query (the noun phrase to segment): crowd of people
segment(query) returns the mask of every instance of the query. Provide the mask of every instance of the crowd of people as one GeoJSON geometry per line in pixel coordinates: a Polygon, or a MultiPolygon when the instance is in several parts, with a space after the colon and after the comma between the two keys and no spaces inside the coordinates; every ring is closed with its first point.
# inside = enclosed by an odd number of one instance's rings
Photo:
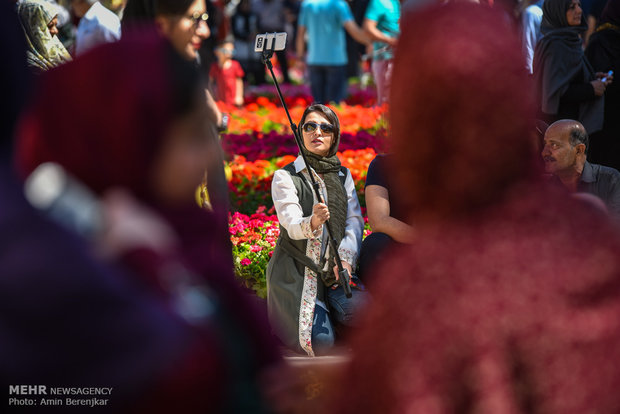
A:
{"type": "MultiPolygon", "coordinates": [[[[303,2],[298,0],[232,0],[228,1],[206,0],[205,22],[208,33],[200,26],[198,35],[203,39],[196,52],[203,64],[203,75],[211,79],[211,91],[223,102],[233,105],[242,105],[243,86],[260,85],[266,83],[265,68],[260,56],[254,49],[256,35],[269,32],[287,32],[290,48],[275,51],[282,83],[291,83],[291,72],[300,73],[310,83],[314,101],[322,103],[339,102],[347,97],[348,78],[360,75],[360,62],[366,51],[376,63],[375,77],[381,104],[386,101],[389,82],[389,63],[398,34],[398,22],[400,15],[400,0],[355,1],[348,3],[344,0],[316,0],[303,2]],[[221,63],[222,44],[234,66],[221,63]],[[244,83],[230,82],[228,78],[242,78],[244,83]]],[[[97,44],[116,41],[121,37],[121,28],[125,30],[137,21],[143,22],[157,13],[153,0],[100,1],[96,0],[69,1],[65,0],[42,0],[43,5],[56,19],[52,25],[52,15],[42,19],[40,25],[51,25],[58,36],[53,42],[66,58],[79,55],[97,44]]],[[[24,16],[25,10],[18,13],[24,16]]]]}
{"type": "MultiPolygon", "coordinates": [[[[0,78],[11,108],[3,112],[0,142],[0,273],[3,384],[113,386],[112,412],[470,412],[617,413],[620,409],[620,174],[619,93],[614,75],[620,67],[620,0],[609,0],[591,20],[577,0],[546,0],[532,4],[371,0],[360,14],[343,0],[278,1],[134,0],[107,2],[72,0],[68,19],[53,0],[22,0],[2,4],[0,39],[8,57],[0,78]],[[290,31],[298,60],[305,59],[314,102],[306,108],[297,126],[299,157],[274,173],[271,193],[281,232],[267,269],[267,302],[263,303],[235,282],[228,226],[228,194],[218,133],[227,123],[215,100],[242,105],[244,81],[262,82],[252,49],[255,31],[290,31]],[[348,54],[346,33],[369,48],[379,103],[388,103],[390,153],[375,157],[367,173],[365,198],[372,234],[362,242],[364,220],[351,172],[338,160],[341,123],[332,105],[346,96],[348,54]],[[348,361],[320,380],[286,363],[283,354],[313,357],[339,353],[343,344],[348,361]],[[196,205],[196,188],[205,182],[209,207],[196,205]],[[203,52],[210,42],[215,60],[203,52]]],[[[287,83],[289,55],[276,55],[287,83]]],[[[43,412],[64,411],[65,407],[36,407],[43,412]]]]}

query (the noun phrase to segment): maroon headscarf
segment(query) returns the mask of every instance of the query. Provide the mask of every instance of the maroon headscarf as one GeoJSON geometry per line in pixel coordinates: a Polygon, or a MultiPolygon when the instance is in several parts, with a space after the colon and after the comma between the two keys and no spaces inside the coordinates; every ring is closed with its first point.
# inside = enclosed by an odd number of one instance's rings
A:
{"type": "Polygon", "coordinates": [[[333,413],[586,413],[620,413],[620,238],[607,218],[559,190],[545,187],[536,177],[533,159],[536,155],[528,127],[531,85],[523,74],[517,39],[503,27],[497,14],[473,5],[449,5],[430,8],[402,18],[403,31],[396,55],[390,116],[392,123],[399,184],[415,219],[416,242],[393,255],[380,269],[371,307],[351,341],[354,357],[342,382],[355,393],[348,399],[340,392],[330,405],[333,413]]]}
{"type": "Polygon", "coordinates": [[[434,10],[439,16],[426,12],[427,21],[411,17],[416,23],[410,26],[402,24],[403,30],[398,49],[403,52],[396,54],[391,101],[390,122],[394,139],[391,143],[400,167],[393,172],[396,180],[406,184],[407,190],[401,194],[405,207],[419,216],[426,215],[441,217],[462,214],[489,204],[513,184],[537,173],[532,164],[536,158],[534,142],[526,139],[530,134],[534,113],[531,106],[532,85],[528,82],[525,71],[519,69],[514,63],[521,60],[517,39],[504,28],[500,14],[478,6],[459,4],[434,10]]]}

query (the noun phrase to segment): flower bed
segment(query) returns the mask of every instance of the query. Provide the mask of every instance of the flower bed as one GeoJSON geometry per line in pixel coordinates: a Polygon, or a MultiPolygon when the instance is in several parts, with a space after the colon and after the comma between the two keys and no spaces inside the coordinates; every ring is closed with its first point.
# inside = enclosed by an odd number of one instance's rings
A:
{"type": "MultiPolygon", "coordinates": [[[[232,210],[247,214],[252,214],[261,206],[272,207],[273,203],[271,197],[271,184],[273,173],[278,169],[294,161],[296,157],[289,155],[263,160],[249,161],[243,156],[236,154],[228,165],[231,172],[229,182],[228,180],[232,210]]],[[[348,150],[338,153],[341,163],[351,171],[361,205],[365,207],[364,186],[368,166],[377,153],[371,147],[366,149],[348,150]]]]}
{"type": "MultiPolygon", "coordinates": [[[[309,105],[313,102],[309,86],[305,85],[296,85],[280,84],[281,91],[285,99],[287,106],[291,107],[295,105],[305,107],[309,105]]],[[[348,105],[362,105],[367,107],[376,105],[376,89],[373,87],[365,87],[357,83],[351,83],[348,87],[348,95],[344,102],[348,105]]],[[[246,91],[245,98],[245,104],[257,103],[257,101],[265,99],[276,105],[280,105],[280,100],[274,84],[266,84],[264,85],[251,87],[246,91]]]]}
{"type": "Polygon", "coordinates": [[[280,232],[277,216],[265,214],[266,208],[262,205],[255,213],[249,216],[236,212],[230,216],[229,227],[233,248],[234,266],[236,275],[242,279],[247,287],[252,289],[261,297],[266,297],[266,290],[265,271],[280,232]]]}
{"type": "MultiPolygon", "coordinates": [[[[290,133],[290,123],[284,109],[281,105],[277,105],[265,97],[259,97],[255,102],[248,104],[241,108],[220,103],[218,105],[222,111],[230,114],[230,118],[227,133],[232,134],[251,134],[275,132],[283,134],[290,133]]],[[[375,133],[385,127],[384,115],[387,107],[366,107],[358,105],[350,106],[346,104],[333,106],[339,118],[341,126],[341,132],[356,134],[361,130],[365,130],[370,133],[375,133]]],[[[296,123],[300,120],[307,105],[304,100],[291,102],[289,109],[292,120],[296,123]]]]}
{"type": "MultiPolygon", "coordinates": [[[[245,161],[266,160],[272,158],[298,154],[298,149],[292,134],[283,134],[273,131],[265,133],[223,134],[221,140],[222,146],[229,160],[234,160],[234,156],[243,156],[245,161]]],[[[386,152],[384,135],[386,130],[382,129],[373,134],[364,130],[354,133],[345,132],[341,134],[341,138],[339,147],[340,151],[355,150],[370,148],[377,153],[386,152]]]]}

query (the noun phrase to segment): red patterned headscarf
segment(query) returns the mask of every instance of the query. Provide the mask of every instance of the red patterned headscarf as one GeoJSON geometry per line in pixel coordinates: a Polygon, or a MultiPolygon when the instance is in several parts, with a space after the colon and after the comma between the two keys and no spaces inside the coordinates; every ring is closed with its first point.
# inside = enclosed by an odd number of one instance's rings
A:
{"type": "Polygon", "coordinates": [[[505,26],[501,16],[486,8],[467,4],[456,4],[425,13],[428,19],[409,17],[411,24],[404,24],[395,59],[390,114],[393,150],[400,162],[394,176],[407,190],[401,193],[404,205],[417,215],[447,216],[464,214],[487,204],[517,181],[532,175],[536,158],[534,142],[528,140],[534,115],[531,97],[533,86],[516,63],[522,60],[517,39],[505,26]]]}
{"type": "Polygon", "coordinates": [[[338,393],[329,406],[333,413],[413,413],[436,414],[461,413],[620,413],[620,249],[618,231],[607,218],[558,189],[550,188],[536,179],[535,150],[529,131],[531,84],[526,80],[517,40],[495,12],[471,5],[435,6],[402,19],[403,30],[396,55],[390,113],[396,159],[394,171],[400,187],[398,197],[403,196],[414,217],[415,242],[394,252],[379,267],[372,301],[351,341],[354,355],[341,384],[354,384],[355,396],[338,393]]]}

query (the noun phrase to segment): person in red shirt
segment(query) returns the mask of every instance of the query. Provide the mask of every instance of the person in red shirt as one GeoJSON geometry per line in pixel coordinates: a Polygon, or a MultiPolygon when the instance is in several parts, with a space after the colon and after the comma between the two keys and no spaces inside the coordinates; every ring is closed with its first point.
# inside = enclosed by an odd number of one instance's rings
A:
{"type": "Polygon", "coordinates": [[[213,63],[210,69],[211,88],[214,93],[216,100],[221,101],[227,104],[240,106],[244,104],[243,91],[243,80],[244,72],[239,63],[232,58],[234,51],[234,43],[230,40],[223,40],[215,50],[218,61],[217,63],[213,63]]]}

